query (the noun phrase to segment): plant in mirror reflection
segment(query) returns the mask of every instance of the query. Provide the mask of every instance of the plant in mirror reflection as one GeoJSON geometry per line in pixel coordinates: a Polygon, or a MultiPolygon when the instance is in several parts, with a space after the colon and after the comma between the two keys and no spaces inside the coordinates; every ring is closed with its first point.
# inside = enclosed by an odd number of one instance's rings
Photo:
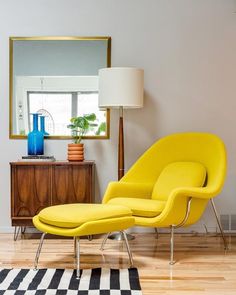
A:
{"type": "Polygon", "coordinates": [[[101,135],[101,133],[105,133],[106,131],[106,122],[102,122],[99,126],[95,134],[97,135],[101,135]]]}

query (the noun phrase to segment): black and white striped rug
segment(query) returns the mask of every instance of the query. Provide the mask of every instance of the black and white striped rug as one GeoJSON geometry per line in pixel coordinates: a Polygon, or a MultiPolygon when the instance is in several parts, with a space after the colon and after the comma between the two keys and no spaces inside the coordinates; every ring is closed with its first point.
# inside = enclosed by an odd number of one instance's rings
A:
{"type": "Polygon", "coordinates": [[[123,269],[105,269],[97,268],[95,269],[89,269],[81,270],[81,276],[80,280],[76,280],[76,274],[74,270],[66,269],[41,269],[37,270],[27,269],[0,269],[0,295],[23,295],[21,294],[30,295],[36,294],[37,295],[62,295],[66,294],[71,295],[142,295],[137,268],[123,269]]]}

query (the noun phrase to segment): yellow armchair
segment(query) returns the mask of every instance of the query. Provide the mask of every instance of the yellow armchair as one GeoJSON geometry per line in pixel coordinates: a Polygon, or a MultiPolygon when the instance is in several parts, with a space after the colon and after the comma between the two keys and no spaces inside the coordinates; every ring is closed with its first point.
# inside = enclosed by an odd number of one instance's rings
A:
{"type": "Polygon", "coordinates": [[[173,257],[174,243],[174,228],[191,225],[198,221],[202,215],[206,207],[209,200],[211,201],[218,224],[220,228],[225,247],[227,249],[227,245],[214,203],[212,199],[219,194],[223,186],[226,172],[226,153],[224,145],[220,138],[213,134],[192,132],[193,133],[179,133],[166,136],[155,143],[140,157],[119,182],[111,182],[108,186],[103,199],[103,203],[125,205],[130,208],[135,218],[135,225],[140,226],[155,227],[171,227],[171,259],[170,264],[174,263],[173,257]]]}

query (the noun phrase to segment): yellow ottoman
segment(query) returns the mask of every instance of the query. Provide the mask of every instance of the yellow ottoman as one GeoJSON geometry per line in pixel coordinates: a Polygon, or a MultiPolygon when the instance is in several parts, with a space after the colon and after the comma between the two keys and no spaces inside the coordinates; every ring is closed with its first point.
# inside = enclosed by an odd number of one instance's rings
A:
{"type": "Polygon", "coordinates": [[[79,277],[80,271],[80,257],[79,236],[87,236],[95,234],[109,233],[113,231],[119,231],[123,234],[130,260],[130,264],[133,265],[132,255],[128,243],[125,231],[124,230],[134,225],[134,218],[130,209],[124,206],[104,204],[67,204],[65,205],[60,205],[48,207],[40,211],[38,215],[34,216],[33,221],[34,226],[43,233],[41,237],[35,259],[35,267],[37,269],[38,261],[45,235],[47,234],[51,234],[63,236],[74,237],[74,242],[77,271],[77,277],[79,277]]]}

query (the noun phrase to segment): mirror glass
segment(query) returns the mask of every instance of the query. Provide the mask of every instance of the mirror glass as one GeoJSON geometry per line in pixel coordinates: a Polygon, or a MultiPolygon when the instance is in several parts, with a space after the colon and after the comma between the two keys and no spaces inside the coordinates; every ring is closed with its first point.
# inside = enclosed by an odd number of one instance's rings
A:
{"type": "Polygon", "coordinates": [[[110,66],[110,55],[111,41],[110,37],[26,37],[12,37],[10,40],[10,138],[25,138],[32,129],[32,113],[38,113],[45,117],[45,129],[48,134],[47,138],[67,138],[71,137],[71,130],[66,126],[70,124],[70,118],[81,116],[85,114],[96,113],[96,118],[95,125],[87,133],[84,138],[109,138],[109,110],[102,110],[98,108],[98,69],[110,66]]]}

